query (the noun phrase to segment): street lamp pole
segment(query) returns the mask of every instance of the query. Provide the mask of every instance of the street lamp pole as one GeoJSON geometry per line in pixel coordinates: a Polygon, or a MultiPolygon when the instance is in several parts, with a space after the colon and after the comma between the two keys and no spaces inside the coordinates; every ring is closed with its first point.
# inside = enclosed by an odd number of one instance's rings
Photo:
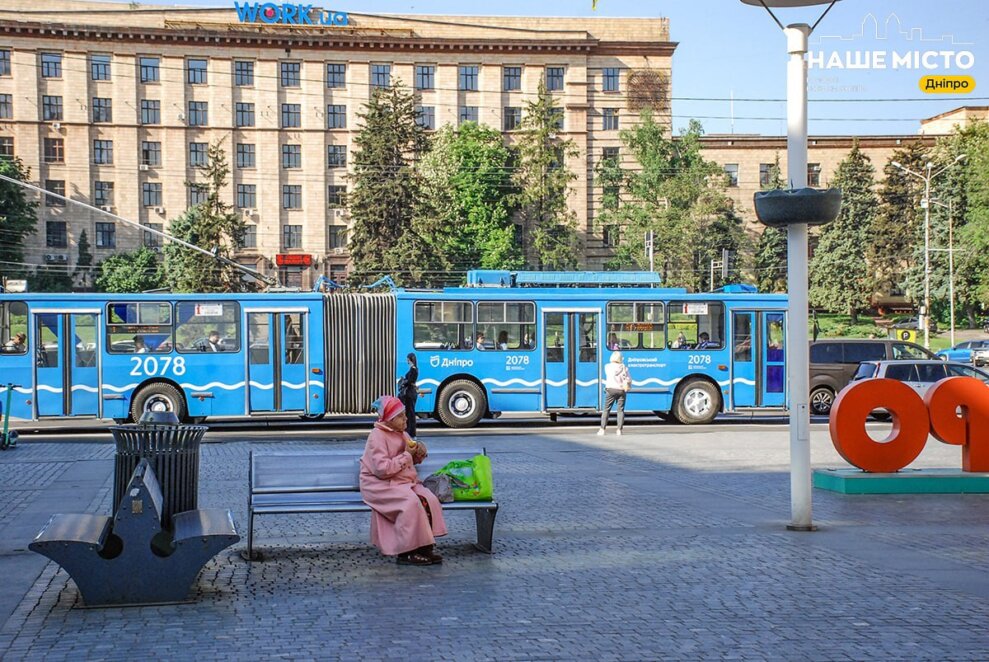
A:
{"type": "MultiPolygon", "coordinates": [[[[949,261],[949,304],[950,326],[950,343],[953,348],[955,345],[955,305],[954,288],[953,239],[953,200],[949,200],[947,205],[935,199],[929,199],[928,204],[934,204],[939,206],[948,210],[948,227],[949,233],[947,253],[949,261]]],[[[945,249],[930,249],[933,251],[945,251],[945,249]]]]}
{"type": "MultiPolygon", "coordinates": [[[[812,520],[812,493],[809,428],[808,249],[808,228],[806,223],[795,222],[788,225],[787,242],[787,286],[789,300],[787,322],[786,362],[789,380],[791,480],[791,530],[810,531],[815,529],[812,520]]],[[[745,4],[763,6],[786,36],[788,58],[787,69],[787,172],[790,189],[801,189],[807,186],[807,67],[806,56],[809,36],[824,17],[834,6],[838,0],[740,0],[745,4]],[[812,6],[828,4],[827,8],[814,24],[796,23],[784,27],[771,8],[812,6]]]]}
{"type": "MultiPolygon", "coordinates": [[[[931,182],[938,176],[945,172],[950,168],[967,158],[967,154],[961,154],[952,162],[933,174],[933,163],[928,161],[925,165],[925,174],[919,173],[904,166],[896,161],[890,162],[894,167],[923,181],[925,186],[925,193],[921,204],[925,211],[924,228],[924,307],[922,316],[925,348],[930,349],[930,274],[931,270],[930,263],[930,230],[931,182]]],[[[952,337],[952,347],[954,342],[952,337]]]]}

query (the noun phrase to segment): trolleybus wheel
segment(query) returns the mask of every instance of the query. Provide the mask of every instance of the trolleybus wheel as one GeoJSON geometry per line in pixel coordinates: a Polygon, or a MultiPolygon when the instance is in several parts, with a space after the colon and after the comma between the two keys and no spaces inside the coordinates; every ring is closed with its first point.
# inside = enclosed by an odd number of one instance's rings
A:
{"type": "Polygon", "coordinates": [[[674,409],[674,414],[677,420],[684,424],[706,424],[714,420],[720,410],[720,395],[717,389],[706,381],[696,380],[682,387],[677,397],[674,409]]]}
{"type": "Polygon", "coordinates": [[[184,399],[181,393],[171,385],[163,383],[152,383],[137,391],[132,401],[131,412],[131,420],[135,422],[139,421],[144,412],[174,412],[180,421],[186,421],[187,414],[184,399]]]}
{"type": "Polygon", "coordinates": [[[438,413],[440,420],[446,425],[453,428],[468,428],[476,426],[487,410],[486,398],[482,390],[475,383],[468,380],[456,380],[444,387],[439,396],[438,413]]]}
{"type": "Polygon", "coordinates": [[[325,417],[325,413],[307,413],[299,415],[299,418],[304,421],[311,422],[320,421],[325,417]]]}

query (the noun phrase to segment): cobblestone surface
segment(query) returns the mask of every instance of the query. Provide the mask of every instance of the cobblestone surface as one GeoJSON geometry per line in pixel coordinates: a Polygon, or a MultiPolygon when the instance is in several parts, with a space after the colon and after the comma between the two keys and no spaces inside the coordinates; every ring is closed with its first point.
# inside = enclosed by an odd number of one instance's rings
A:
{"type": "MultiPolygon", "coordinates": [[[[449,535],[439,543],[446,562],[427,568],[401,568],[369,546],[367,514],[271,516],[256,519],[256,542],[267,560],[249,565],[239,557],[243,542],[211,560],[199,577],[189,604],[133,608],[83,609],[74,583],[55,564],[48,564],[0,629],[0,658],[14,660],[173,658],[231,659],[506,660],[786,659],[827,660],[890,659],[989,659],[989,560],[989,495],[857,497],[815,491],[816,534],[790,533],[786,430],[697,434],[680,429],[667,434],[633,429],[620,442],[585,432],[436,439],[431,448],[486,446],[493,459],[499,504],[494,555],[479,554],[471,545],[475,527],[470,513],[448,513],[449,535]]],[[[362,448],[360,440],[288,440],[205,443],[202,454],[200,506],[231,508],[240,527],[246,526],[247,455],[253,449],[362,448]]],[[[16,507],[2,509],[54,483],[73,461],[108,458],[106,444],[23,444],[15,454],[0,455],[0,526],[17,516],[16,507]]],[[[934,446],[922,455],[919,466],[958,466],[957,452],[934,446]]],[[[823,466],[838,464],[824,436],[815,432],[815,462],[823,466]]],[[[96,511],[108,512],[112,475],[90,498],[96,511]]],[[[66,510],[86,509],[83,504],[66,504],[66,510]]]]}

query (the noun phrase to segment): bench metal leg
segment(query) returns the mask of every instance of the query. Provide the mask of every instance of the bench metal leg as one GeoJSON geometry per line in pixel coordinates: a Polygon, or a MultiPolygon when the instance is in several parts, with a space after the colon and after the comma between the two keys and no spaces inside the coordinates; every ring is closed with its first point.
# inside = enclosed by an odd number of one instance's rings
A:
{"type": "Polygon", "coordinates": [[[246,551],[241,554],[242,558],[249,562],[262,560],[262,556],[260,553],[253,550],[253,539],[254,511],[249,509],[248,516],[248,526],[247,547],[246,551]]]}
{"type": "Polygon", "coordinates": [[[477,542],[474,546],[481,551],[489,554],[493,553],[493,532],[495,517],[498,509],[477,509],[475,513],[477,533],[477,542]]]}

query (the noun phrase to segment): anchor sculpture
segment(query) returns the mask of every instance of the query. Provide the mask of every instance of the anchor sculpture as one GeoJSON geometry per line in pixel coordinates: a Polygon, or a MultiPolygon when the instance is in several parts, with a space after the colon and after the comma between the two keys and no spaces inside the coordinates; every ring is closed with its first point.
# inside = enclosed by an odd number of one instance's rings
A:
{"type": "Polygon", "coordinates": [[[173,532],[162,528],[162,494],[156,477],[147,460],[142,459],[134,471],[114,517],[88,514],[55,514],[29,545],[30,549],[51,559],[64,568],[76,584],[87,606],[185,602],[190,588],[203,566],[219,552],[240,540],[230,510],[192,510],[176,514],[173,519],[173,532]]]}

